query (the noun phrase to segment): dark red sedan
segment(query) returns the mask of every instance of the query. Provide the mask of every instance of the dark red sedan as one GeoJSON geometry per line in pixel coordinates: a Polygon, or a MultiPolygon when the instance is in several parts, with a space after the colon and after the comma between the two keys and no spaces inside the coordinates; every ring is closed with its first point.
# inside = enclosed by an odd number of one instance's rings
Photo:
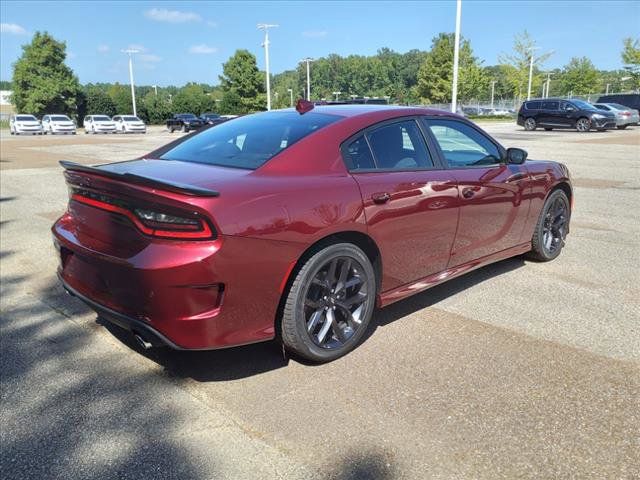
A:
{"type": "Polygon", "coordinates": [[[516,148],[506,149],[471,122],[453,114],[428,109],[361,105],[313,107],[308,103],[299,109],[267,112],[235,119],[176,141],[140,159],[92,167],[62,162],[70,193],[69,209],[52,227],[61,262],[58,273],[66,289],[94,308],[100,316],[133,332],[141,344],[186,349],[212,349],[280,338],[287,349],[314,361],[329,361],[353,349],[363,337],[375,307],[381,307],[490,263],[527,252],[540,261],[552,260],[560,254],[569,228],[573,192],[566,166],[550,161],[526,161],[527,152],[516,148]]]}

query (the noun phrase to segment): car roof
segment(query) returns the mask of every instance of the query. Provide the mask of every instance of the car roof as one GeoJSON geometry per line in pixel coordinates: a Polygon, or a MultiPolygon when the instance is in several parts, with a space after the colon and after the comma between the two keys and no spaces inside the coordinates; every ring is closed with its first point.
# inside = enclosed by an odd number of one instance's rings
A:
{"type": "MultiPolygon", "coordinates": [[[[342,105],[321,105],[315,106],[310,112],[334,115],[349,118],[353,117],[380,116],[380,113],[389,118],[414,115],[433,115],[446,116],[463,119],[464,117],[447,111],[417,106],[384,105],[376,104],[344,104],[342,105]]],[[[295,111],[294,107],[281,110],[282,111],[295,111]]]]}

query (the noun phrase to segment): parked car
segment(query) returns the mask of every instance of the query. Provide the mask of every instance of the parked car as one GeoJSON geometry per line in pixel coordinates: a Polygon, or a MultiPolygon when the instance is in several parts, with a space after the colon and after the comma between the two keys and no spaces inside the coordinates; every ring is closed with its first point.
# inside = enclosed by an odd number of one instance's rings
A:
{"type": "Polygon", "coordinates": [[[619,129],[624,129],[628,126],[633,125],[638,125],[640,121],[640,115],[637,110],[632,109],[623,105],[612,103],[597,103],[593,105],[600,110],[612,112],[616,118],[616,127],[619,129]]]}
{"type": "Polygon", "coordinates": [[[569,227],[573,194],[567,167],[552,161],[525,161],[528,153],[518,148],[507,149],[470,121],[451,113],[423,108],[348,105],[316,107],[300,101],[298,110],[271,111],[241,117],[177,140],[135,160],[91,167],[62,161],[71,199],[66,212],[52,227],[60,258],[59,277],[67,291],[84,301],[103,318],[132,331],[143,348],[162,345],[180,349],[213,349],[279,338],[287,349],[311,361],[330,361],[354,349],[363,338],[376,306],[382,307],[490,263],[525,253],[540,261],[551,261],[561,253],[569,227]]]}
{"type": "Polygon", "coordinates": [[[200,115],[200,119],[207,124],[213,124],[218,123],[221,117],[219,114],[213,113],[204,113],[200,115]]]}
{"type": "Polygon", "coordinates": [[[84,117],[83,126],[85,134],[92,133],[92,134],[101,133],[116,133],[116,126],[113,120],[106,115],[88,115],[84,117]]]}
{"type": "Polygon", "coordinates": [[[539,127],[543,127],[547,131],[557,128],[563,129],[568,128],[575,129],[580,132],[586,132],[592,129],[602,131],[616,127],[615,114],[599,110],[591,104],[577,99],[566,100],[549,98],[532,100],[524,102],[518,113],[517,124],[523,126],[525,130],[532,131],[539,127]]]}
{"type": "Polygon", "coordinates": [[[118,115],[113,117],[112,121],[113,120],[116,126],[116,131],[126,134],[127,133],[146,133],[146,125],[141,119],[136,116],[130,115],[118,115]]]}
{"type": "Polygon", "coordinates": [[[174,114],[173,117],[166,122],[168,130],[172,133],[176,130],[181,130],[179,131],[186,132],[198,129],[206,125],[204,121],[199,118],[193,114],[187,113],[185,114],[174,114]]]}
{"type": "Polygon", "coordinates": [[[635,110],[640,113],[640,94],[613,94],[601,96],[596,103],[614,103],[622,105],[635,110]]]}
{"type": "Polygon", "coordinates": [[[59,114],[50,114],[48,115],[44,115],[41,122],[43,128],[43,132],[45,135],[49,133],[53,135],[59,133],[76,135],[76,124],[68,116],[59,114]]]}
{"type": "Polygon", "coordinates": [[[18,114],[16,115],[11,115],[9,119],[10,135],[27,133],[34,134],[38,134],[42,135],[43,131],[42,125],[34,115],[18,114]]]}

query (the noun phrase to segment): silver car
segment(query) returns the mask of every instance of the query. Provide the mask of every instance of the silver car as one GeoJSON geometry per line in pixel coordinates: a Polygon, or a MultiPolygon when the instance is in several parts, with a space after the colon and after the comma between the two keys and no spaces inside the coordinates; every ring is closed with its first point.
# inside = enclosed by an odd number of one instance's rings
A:
{"type": "Polygon", "coordinates": [[[593,105],[598,109],[614,113],[616,117],[616,129],[624,129],[630,125],[638,125],[640,122],[640,115],[638,111],[622,105],[614,103],[597,103],[593,105]]]}

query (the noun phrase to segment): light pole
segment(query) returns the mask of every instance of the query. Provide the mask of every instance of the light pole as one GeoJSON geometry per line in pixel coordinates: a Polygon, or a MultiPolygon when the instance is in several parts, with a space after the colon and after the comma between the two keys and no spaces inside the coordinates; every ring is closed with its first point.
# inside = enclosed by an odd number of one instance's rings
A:
{"type": "Polygon", "coordinates": [[[454,46],[454,57],[453,72],[452,91],[452,95],[451,112],[455,113],[457,108],[457,90],[458,76],[459,54],[460,29],[461,15],[461,0],[457,0],[456,17],[456,24],[454,46]]]}
{"type": "Polygon", "coordinates": [[[621,77],[620,80],[620,92],[624,92],[623,83],[623,82],[632,78],[633,77],[627,76],[625,77],[621,77]]]}
{"type": "Polygon", "coordinates": [[[528,48],[528,49],[530,53],[530,65],[529,72],[528,87],[527,100],[530,100],[531,96],[532,79],[533,69],[534,58],[533,54],[533,50],[535,50],[539,48],[540,47],[538,47],[533,46],[528,48]]]}
{"type": "Polygon", "coordinates": [[[306,64],[307,85],[307,100],[310,101],[310,64],[313,60],[312,58],[308,57],[306,58],[301,60],[301,62],[305,62],[306,64]]]}
{"type": "Polygon", "coordinates": [[[129,55],[129,71],[130,81],[132,100],[133,112],[133,116],[137,116],[135,96],[134,81],[133,76],[132,55],[139,52],[139,50],[133,49],[126,49],[121,52],[126,53],[129,55]]]}
{"type": "Polygon", "coordinates": [[[257,29],[264,30],[265,36],[264,42],[262,45],[265,49],[265,57],[266,79],[267,101],[267,110],[271,110],[270,80],[269,61],[269,39],[268,32],[269,28],[274,28],[279,26],[275,24],[257,24],[257,29]]]}
{"type": "Polygon", "coordinates": [[[338,101],[338,99],[339,95],[343,92],[337,91],[333,91],[335,92],[331,92],[336,96],[335,100],[338,101]]]}
{"type": "Polygon", "coordinates": [[[494,99],[495,85],[496,81],[492,79],[491,84],[491,110],[495,109],[494,108],[494,99]]]}
{"type": "Polygon", "coordinates": [[[549,72],[547,72],[547,78],[545,86],[545,93],[544,98],[548,98],[549,96],[550,83],[550,79],[551,73],[549,72]]]}
{"type": "Polygon", "coordinates": [[[610,83],[607,83],[606,86],[606,90],[605,94],[608,95],[609,93],[609,91],[610,83]]]}
{"type": "Polygon", "coordinates": [[[152,87],[154,88],[155,96],[157,96],[157,85],[153,85],[152,87]]]}
{"type": "Polygon", "coordinates": [[[289,92],[290,98],[290,107],[293,107],[293,90],[290,88],[288,88],[287,91],[289,92]]]}

